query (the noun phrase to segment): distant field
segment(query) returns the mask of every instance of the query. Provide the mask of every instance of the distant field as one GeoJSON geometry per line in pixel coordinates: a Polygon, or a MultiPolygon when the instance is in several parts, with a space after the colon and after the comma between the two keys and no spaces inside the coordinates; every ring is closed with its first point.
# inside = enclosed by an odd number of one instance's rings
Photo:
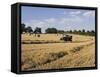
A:
{"type": "Polygon", "coordinates": [[[34,70],[47,69],[51,69],[68,68],[85,67],[91,67],[95,66],[95,38],[92,36],[84,36],[80,35],[70,34],[68,35],[72,35],[72,42],[68,42],[62,41],[59,39],[64,35],[60,34],[40,34],[40,37],[36,37],[35,34],[30,35],[26,34],[22,34],[21,38],[22,44],[22,49],[21,60],[22,70],[34,70]],[[39,44],[36,44],[37,43],[39,44]]]}
{"type": "MultiPolygon", "coordinates": [[[[52,43],[52,42],[56,43],[54,42],[59,43],[63,42],[65,41],[61,41],[60,38],[64,35],[60,34],[56,35],[58,34],[40,34],[40,37],[36,37],[34,33],[33,35],[23,34],[22,36],[22,43],[26,43],[37,42],[47,42],[52,43]]],[[[73,40],[72,42],[82,42],[89,41],[95,38],[91,36],[88,36],[78,35],[72,34],[68,34],[70,35],[74,36],[73,37],[72,41],[73,40]]]]}

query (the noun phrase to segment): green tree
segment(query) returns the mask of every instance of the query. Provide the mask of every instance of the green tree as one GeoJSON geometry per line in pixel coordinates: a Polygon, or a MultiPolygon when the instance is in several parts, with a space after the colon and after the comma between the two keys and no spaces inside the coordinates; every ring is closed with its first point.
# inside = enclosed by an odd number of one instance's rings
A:
{"type": "Polygon", "coordinates": [[[26,27],[26,30],[25,31],[29,33],[33,32],[32,28],[30,26],[26,27]]]}
{"type": "Polygon", "coordinates": [[[55,28],[47,28],[45,31],[45,33],[57,33],[57,29],[55,28]]]}
{"type": "Polygon", "coordinates": [[[77,31],[80,33],[81,33],[81,30],[77,31]]]}
{"type": "Polygon", "coordinates": [[[68,31],[71,33],[72,33],[72,30],[68,31]]]}
{"type": "Polygon", "coordinates": [[[58,30],[57,33],[63,34],[64,32],[64,30],[58,30]]]}
{"type": "Polygon", "coordinates": [[[82,32],[85,33],[85,29],[83,29],[82,32]]]}
{"type": "Polygon", "coordinates": [[[21,24],[21,33],[25,32],[25,24],[21,24]]]}
{"type": "Polygon", "coordinates": [[[77,33],[77,30],[72,31],[75,33],[77,33]]]}
{"type": "Polygon", "coordinates": [[[89,29],[88,31],[87,29],[87,33],[90,33],[89,29]]]}
{"type": "Polygon", "coordinates": [[[41,28],[37,27],[36,27],[34,31],[35,34],[42,33],[41,30],[41,28]]]}
{"type": "Polygon", "coordinates": [[[91,30],[91,33],[95,33],[95,31],[93,30],[91,30]]]}

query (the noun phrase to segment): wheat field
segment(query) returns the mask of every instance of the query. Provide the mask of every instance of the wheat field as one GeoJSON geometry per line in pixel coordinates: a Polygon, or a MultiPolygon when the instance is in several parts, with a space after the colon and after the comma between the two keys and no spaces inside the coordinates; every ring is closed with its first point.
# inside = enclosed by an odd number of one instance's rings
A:
{"type": "Polygon", "coordinates": [[[22,49],[21,58],[21,70],[25,71],[30,70],[53,69],[69,68],[86,67],[94,67],[95,65],[95,37],[91,36],[80,35],[70,34],[68,35],[72,35],[72,42],[65,42],[60,40],[60,39],[62,36],[62,34],[40,34],[40,37],[35,36],[35,34],[30,35],[26,34],[22,34],[21,37],[21,43],[22,41],[21,48],[22,46],[21,51],[22,49]]]}

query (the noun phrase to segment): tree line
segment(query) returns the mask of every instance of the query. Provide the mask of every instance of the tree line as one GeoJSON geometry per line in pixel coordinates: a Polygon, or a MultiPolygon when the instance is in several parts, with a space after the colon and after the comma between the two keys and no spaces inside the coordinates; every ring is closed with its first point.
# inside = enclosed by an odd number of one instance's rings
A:
{"type": "Polygon", "coordinates": [[[32,27],[28,26],[27,28],[25,24],[21,24],[21,33],[42,33],[41,30],[41,28],[37,27],[35,27],[37,28],[33,31],[32,27]]]}
{"type": "Polygon", "coordinates": [[[87,30],[87,32],[84,28],[83,30],[72,30],[74,31],[70,30],[66,32],[68,33],[75,34],[84,35],[95,36],[95,31],[93,30],[87,30]]]}
{"type": "MultiPolygon", "coordinates": [[[[88,30],[86,31],[85,29],[81,30],[70,30],[66,31],[62,30],[58,30],[55,28],[47,28],[45,31],[45,33],[54,34],[52,33],[59,34],[69,33],[73,34],[86,35],[95,36],[95,31],[93,30],[88,30]]],[[[28,26],[27,28],[25,24],[21,24],[21,33],[30,33],[41,34],[42,33],[41,28],[37,27],[36,27],[34,31],[33,31],[32,27],[28,26]]]]}

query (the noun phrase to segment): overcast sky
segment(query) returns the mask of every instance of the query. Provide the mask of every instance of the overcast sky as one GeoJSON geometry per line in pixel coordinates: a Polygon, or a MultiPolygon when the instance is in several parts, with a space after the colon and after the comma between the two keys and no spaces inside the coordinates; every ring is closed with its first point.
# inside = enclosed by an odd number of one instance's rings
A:
{"type": "Polygon", "coordinates": [[[22,20],[22,23],[26,24],[26,26],[30,26],[34,29],[33,30],[37,27],[41,27],[42,28],[42,32],[45,32],[45,29],[49,28],[48,27],[52,28],[52,27],[56,28],[60,30],[66,30],[64,31],[71,30],[83,30],[81,29],[90,30],[95,30],[95,11],[93,10],[88,10],[72,9],[67,9],[51,8],[35,7],[22,6],[21,8],[22,10],[21,14],[22,18],[21,16],[22,20]]]}

